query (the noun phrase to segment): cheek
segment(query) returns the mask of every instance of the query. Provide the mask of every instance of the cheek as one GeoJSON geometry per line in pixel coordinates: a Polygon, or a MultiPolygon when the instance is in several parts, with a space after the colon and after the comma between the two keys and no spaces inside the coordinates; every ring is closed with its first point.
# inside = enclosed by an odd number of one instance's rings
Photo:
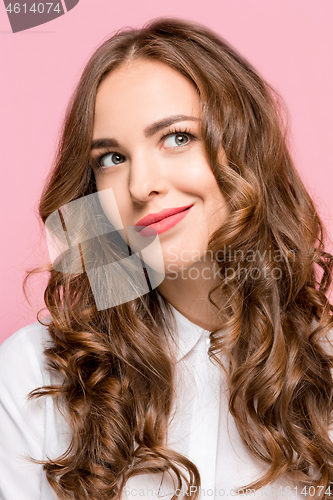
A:
{"type": "Polygon", "coordinates": [[[225,205],[225,200],[223,195],[220,190],[216,180],[212,172],[207,170],[206,172],[196,176],[194,171],[194,175],[189,179],[188,177],[186,184],[188,186],[188,190],[200,197],[202,200],[206,209],[211,209],[225,205]]]}
{"type": "Polygon", "coordinates": [[[212,217],[213,226],[217,223],[225,221],[228,215],[229,211],[228,204],[225,197],[222,192],[212,171],[210,170],[207,174],[205,178],[202,179],[201,188],[203,194],[204,206],[206,215],[208,218],[212,217]]]}
{"type": "Polygon", "coordinates": [[[119,183],[115,182],[115,179],[110,176],[99,174],[95,175],[96,185],[100,203],[104,213],[107,218],[116,229],[122,230],[126,224],[125,209],[124,204],[126,203],[124,193],[120,188],[119,183]]]}
{"type": "Polygon", "coordinates": [[[198,181],[209,182],[211,178],[212,172],[210,168],[210,166],[205,163],[201,162],[195,162],[197,163],[191,165],[191,174],[192,178],[197,180],[198,181]]]}
{"type": "Polygon", "coordinates": [[[114,191],[111,187],[99,190],[98,188],[98,193],[99,201],[105,215],[114,227],[115,229],[119,230],[123,229],[123,222],[121,214],[121,209],[114,191]]]}
{"type": "Polygon", "coordinates": [[[193,189],[197,190],[199,192],[204,192],[208,189],[211,190],[213,185],[216,185],[216,180],[209,164],[204,156],[202,154],[196,158],[188,162],[186,166],[182,171],[183,175],[182,177],[186,180],[187,184],[191,185],[193,189]]]}
{"type": "Polygon", "coordinates": [[[128,211],[128,193],[125,187],[122,179],[117,179],[117,176],[113,175],[96,175],[96,185],[100,200],[105,214],[113,225],[114,223],[114,218],[118,224],[119,214],[125,225],[126,211],[128,211]]]}

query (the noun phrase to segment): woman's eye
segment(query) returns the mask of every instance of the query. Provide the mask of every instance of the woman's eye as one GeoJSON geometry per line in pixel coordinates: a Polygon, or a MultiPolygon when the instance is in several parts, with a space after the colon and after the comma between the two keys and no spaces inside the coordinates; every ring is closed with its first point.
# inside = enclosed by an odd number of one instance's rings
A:
{"type": "Polygon", "coordinates": [[[167,137],[164,141],[163,144],[163,148],[173,148],[179,146],[185,145],[186,144],[190,141],[190,137],[186,134],[182,134],[178,133],[179,134],[172,134],[167,137]]]}
{"type": "Polygon", "coordinates": [[[119,164],[124,162],[126,158],[122,155],[117,153],[110,153],[105,155],[100,159],[100,165],[102,168],[105,167],[111,167],[119,164]]]}

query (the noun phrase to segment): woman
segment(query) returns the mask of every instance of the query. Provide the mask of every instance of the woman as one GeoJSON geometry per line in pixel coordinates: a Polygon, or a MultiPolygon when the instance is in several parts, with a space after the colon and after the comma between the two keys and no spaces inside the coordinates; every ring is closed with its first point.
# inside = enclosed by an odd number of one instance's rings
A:
{"type": "Polygon", "coordinates": [[[176,20],[157,20],[141,30],[124,30],[103,43],[88,62],[69,107],[56,162],[40,204],[40,215],[49,232],[50,248],[56,237],[69,245],[55,256],[44,298],[51,317],[46,326],[33,324],[17,333],[2,346],[1,415],[3,432],[1,492],[4,498],[56,498],[99,499],[142,497],[187,498],[233,496],[246,493],[284,498],[295,496],[329,498],[333,476],[333,447],[329,432],[332,410],[332,359],[328,334],[332,327],[332,308],[326,296],[331,282],[333,257],[324,250],[322,225],[314,206],[295,169],[287,148],[278,97],[246,60],[206,28],[176,20]],[[112,265],[127,255],[141,255],[148,244],[156,244],[136,261],[121,260],[116,272],[112,265]],[[140,261],[145,269],[146,286],[136,283],[140,261]],[[135,295],[126,294],[119,300],[118,292],[127,286],[135,295]],[[32,457],[36,462],[18,461],[17,454],[32,457]],[[114,245],[114,228],[120,236],[114,245]],[[113,260],[106,259],[111,248],[113,260]]]}

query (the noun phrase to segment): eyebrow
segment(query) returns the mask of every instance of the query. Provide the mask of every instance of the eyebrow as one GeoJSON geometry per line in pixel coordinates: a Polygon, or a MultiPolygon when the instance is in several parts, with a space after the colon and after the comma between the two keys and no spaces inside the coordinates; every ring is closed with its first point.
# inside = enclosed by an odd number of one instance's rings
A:
{"type": "MultiPolygon", "coordinates": [[[[158,132],[166,127],[178,122],[183,121],[200,121],[200,118],[184,115],[174,115],[155,122],[144,129],[144,134],[147,138],[152,136],[158,132]]],[[[91,145],[91,150],[96,149],[115,147],[119,147],[119,143],[114,139],[110,138],[94,139],[91,145]]]]}
{"type": "Polygon", "coordinates": [[[156,122],[149,126],[145,128],[144,133],[145,137],[150,137],[164,128],[178,122],[183,121],[199,121],[200,119],[196,117],[184,115],[174,115],[156,122]]]}
{"type": "Polygon", "coordinates": [[[115,147],[119,147],[119,143],[115,139],[107,138],[103,138],[101,139],[97,139],[92,141],[91,148],[91,150],[98,149],[108,148],[115,147]]]}

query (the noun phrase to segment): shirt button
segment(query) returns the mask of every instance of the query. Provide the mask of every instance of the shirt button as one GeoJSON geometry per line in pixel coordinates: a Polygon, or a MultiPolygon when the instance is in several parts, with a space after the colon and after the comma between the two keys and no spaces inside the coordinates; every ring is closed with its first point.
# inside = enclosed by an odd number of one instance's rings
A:
{"type": "Polygon", "coordinates": [[[207,345],[210,345],[211,342],[209,337],[208,339],[207,337],[206,341],[205,341],[207,345]]]}

